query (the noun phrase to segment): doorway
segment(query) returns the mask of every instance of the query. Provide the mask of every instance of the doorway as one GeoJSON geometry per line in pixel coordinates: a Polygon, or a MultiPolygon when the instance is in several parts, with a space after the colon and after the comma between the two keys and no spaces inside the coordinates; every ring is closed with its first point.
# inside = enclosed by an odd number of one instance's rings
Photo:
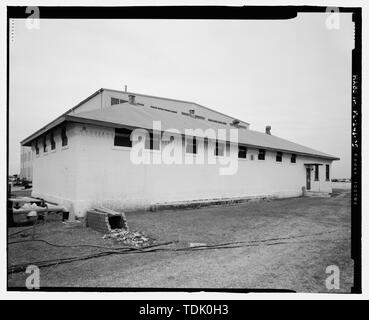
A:
{"type": "Polygon", "coordinates": [[[306,168],[306,188],[307,190],[311,190],[311,168],[306,168]]]}

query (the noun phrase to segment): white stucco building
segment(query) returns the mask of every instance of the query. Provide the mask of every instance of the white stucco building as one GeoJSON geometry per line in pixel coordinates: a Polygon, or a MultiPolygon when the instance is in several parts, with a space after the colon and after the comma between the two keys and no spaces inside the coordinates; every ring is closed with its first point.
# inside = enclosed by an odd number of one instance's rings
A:
{"type": "Polygon", "coordinates": [[[332,162],[338,158],[265,133],[249,130],[249,124],[195,103],[107,89],[100,89],[88,98],[21,142],[22,146],[31,146],[33,155],[33,195],[66,206],[74,216],[83,216],[88,208],[100,204],[113,208],[125,209],[146,208],[157,204],[230,198],[259,197],[292,197],[302,195],[303,191],[326,193],[331,193],[330,173],[332,162]],[[180,150],[182,162],[168,164],[160,160],[169,144],[173,154],[180,150]],[[132,162],[132,151],[137,142],[146,145],[140,153],[140,157],[150,160],[145,164],[132,162]],[[220,174],[220,170],[231,166],[226,160],[235,154],[237,169],[233,174],[220,174]],[[209,129],[217,132],[221,129],[227,132],[227,137],[204,137],[203,132],[209,129]],[[150,138],[139,140],[137,132],[132,130],[143,127],[151,132],[150,138]],[[173,136],[165,141],[158,133],[169,129],[173,136]],[[214,154],[215,163],[196,163],[214,154]],[[230,130],[237,131],[238,144],[230,140],[230,130]],[[186,129],[199,129],[192,135],[182,136],[186,129]],[[160,130],[153,130],[153,121],[160,121],[160,130]]]}
{"type": "Polygon", "coordinates": [[[34,153],[31,147],[21,146],[21,150],[20,169],[20,177],[21,179],[25,179],[29,181],[32,181],[33,171],[33,161],[34,153]]]}

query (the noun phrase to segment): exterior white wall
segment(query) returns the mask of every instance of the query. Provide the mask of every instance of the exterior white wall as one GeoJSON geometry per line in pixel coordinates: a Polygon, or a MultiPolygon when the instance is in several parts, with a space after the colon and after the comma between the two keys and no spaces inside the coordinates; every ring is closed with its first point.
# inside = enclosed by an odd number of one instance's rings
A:
{"type": "MultiPolygon", "coordinates": [[[[71,213],[81,217],[89,207],[101,204],[117,209],[145,208],[155,204],[185,201],[249,197],[292,197],[302,195],[302,189],[306,184],[306,172],[305,163],[331,164],[330,160],[315,159],[297,155],[296,163],[290,163],[290,154],[284,153],[282,162],[276,162],[276,153],[267,150],[265,160],[258,160],[258,150],[248,148],[247,159],[238,159],[238,172],[233,175],[219,175],[220,164],[193,165],[177,164],[148,164],[134,165],[130,159],[130,148],[114,146],[114,129],[87,125],[67,124],[68,146],[62,148],[60,131],[55,131],[56,150],[44,152],[40,142],[40,154],[34,158],[33,195],[66,206],[71,213]],[[252,154],[255,160],[250,160],[252,154]]],[[[325,166],[320,166],[320,181],[314,181],[314,171],[311,175],[311,191],[331,192],[331,181],[325,181],[325,166]]],[[[186,154],[186,157],[195,159],[201,155],[186,154]]],[[[151,155],[160,151],[145,150],[145,153],[151,155]]]]}
{"type": "MultiPolygon", "coordinates": [[[[60,135],[56,134],[55,138],[57,146],[56,151],[44,155],[40,147],[40,154],[35,160],[34,194],[47,200],[67,205],[76,216],[83,216],[86,210],[92,206],[101,204],[117,209],[123,209],[146,208],[153,204],[186,201],[227,198],[252,197],[292,197],[302,195],[302,187],[306,186],[306,174],[305,163],[314,163],[331,164],[331,161],[298,156],[295,164],[290,162],[290,154],[283,153],[283,163],[275,162],[276,152],[266,151],[266,157],[264,161],[257,159],[258,150],[248,149],[247,159],[238,159],[238,172],[234,175],[219,175],[220,164],[192,165],[168,165],[164,164],[138,165],[133,164],[130,159],[130,148],[113,146],[114,128],[95,127],[88,125],[74,125],[68,129],[68,148],[61,148],[60,135]],[[255,160],[250,160],[252,153],[255,160]]],[[[325,180],[325,168],[320,167],[320,181],[314,181],[313,171],[311,182],[311,191],[331,192],[331,183],[325,180]]],[[[186,157],[196,159],[199,155],[186,154],[186,157]]],[[[148,150],[144,152],[152,154],[159,151],[148,150]]]]}
{"type": "Polygon", "coordinates": [[[33,173],[33,158],[34,156],[31,147],[29,147],[21,146],[21,157],[20,174],[20,178],[23,178],[32,181],[33,173]]]}
{"type": "Polygon", "coordinates": [[[49,138],[47,141],[48,146],[46,154],[43,150],[42,139],[38,141],[39,149],[39,155],[36,155],[35,146],[35,142],[33,143],[32,150],[34,156],[33,175],[33,185],[32,196],[44,198],[45,200],[63,205],[67,207],[72,213],[74,210],[73,204],[77,200],[76,187],[77,182],[76,175],[78,169],[77,162],[77,158],[74,152],[76,149],[75,125],[68,124],[67,129],[68,145],[62,147],[61,136],[61,128],[54,129],[54,138],[56,146],[55,150],[51,150],[49,138]]]}

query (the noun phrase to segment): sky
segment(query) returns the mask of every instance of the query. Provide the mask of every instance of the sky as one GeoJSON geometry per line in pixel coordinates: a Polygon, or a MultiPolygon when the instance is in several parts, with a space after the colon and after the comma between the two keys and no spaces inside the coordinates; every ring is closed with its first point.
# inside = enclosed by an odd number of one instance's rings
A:
{"type": "Polygon", "coordinates": [[[28,29],[24,20],[18,19],[14,20],[14,35],[9,44],[10,53],[9,102],[9,174],[19,173],[20,163],[20,141],[51,121],[102,87],[121,90],[127,85],[128,91],[195,102],[250,123],[250,129],[264,132],[266,124],[272,126],[272,134],[338,157],[341,161],[335,161],[332,168],[332,178],[351,177],[351,51],[353,47],[353,27],[350,14],[339,14],[339,29],[328,29],[326,23],[328,14],[318,13],[299,14],[296,19],[271,21],[263,20],[85,20],[42,19],[41,12],[40,29],[28,29]]]}

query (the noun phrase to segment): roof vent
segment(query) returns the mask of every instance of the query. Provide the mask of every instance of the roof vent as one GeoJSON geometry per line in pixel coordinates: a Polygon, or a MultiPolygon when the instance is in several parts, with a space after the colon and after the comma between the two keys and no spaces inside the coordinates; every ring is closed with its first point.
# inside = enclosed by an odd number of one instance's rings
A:
{"type": "Polygon", "coordinates": [[[131,95],[127,96],[129,97],[129,103],[134,105],[135,103],[135,95],[131,95]]]}
{"type": "Polygon", "coordinates": [[[271,135],[271,126],[269,125],[267,125],[265,129],[265,133],[269,135],[271,135]]]}
{"type": "Polygon", "coordinates": [[[189,111],[189,115],[192,117],[195,117],[195,109],[190,109],[189,111]]]}

